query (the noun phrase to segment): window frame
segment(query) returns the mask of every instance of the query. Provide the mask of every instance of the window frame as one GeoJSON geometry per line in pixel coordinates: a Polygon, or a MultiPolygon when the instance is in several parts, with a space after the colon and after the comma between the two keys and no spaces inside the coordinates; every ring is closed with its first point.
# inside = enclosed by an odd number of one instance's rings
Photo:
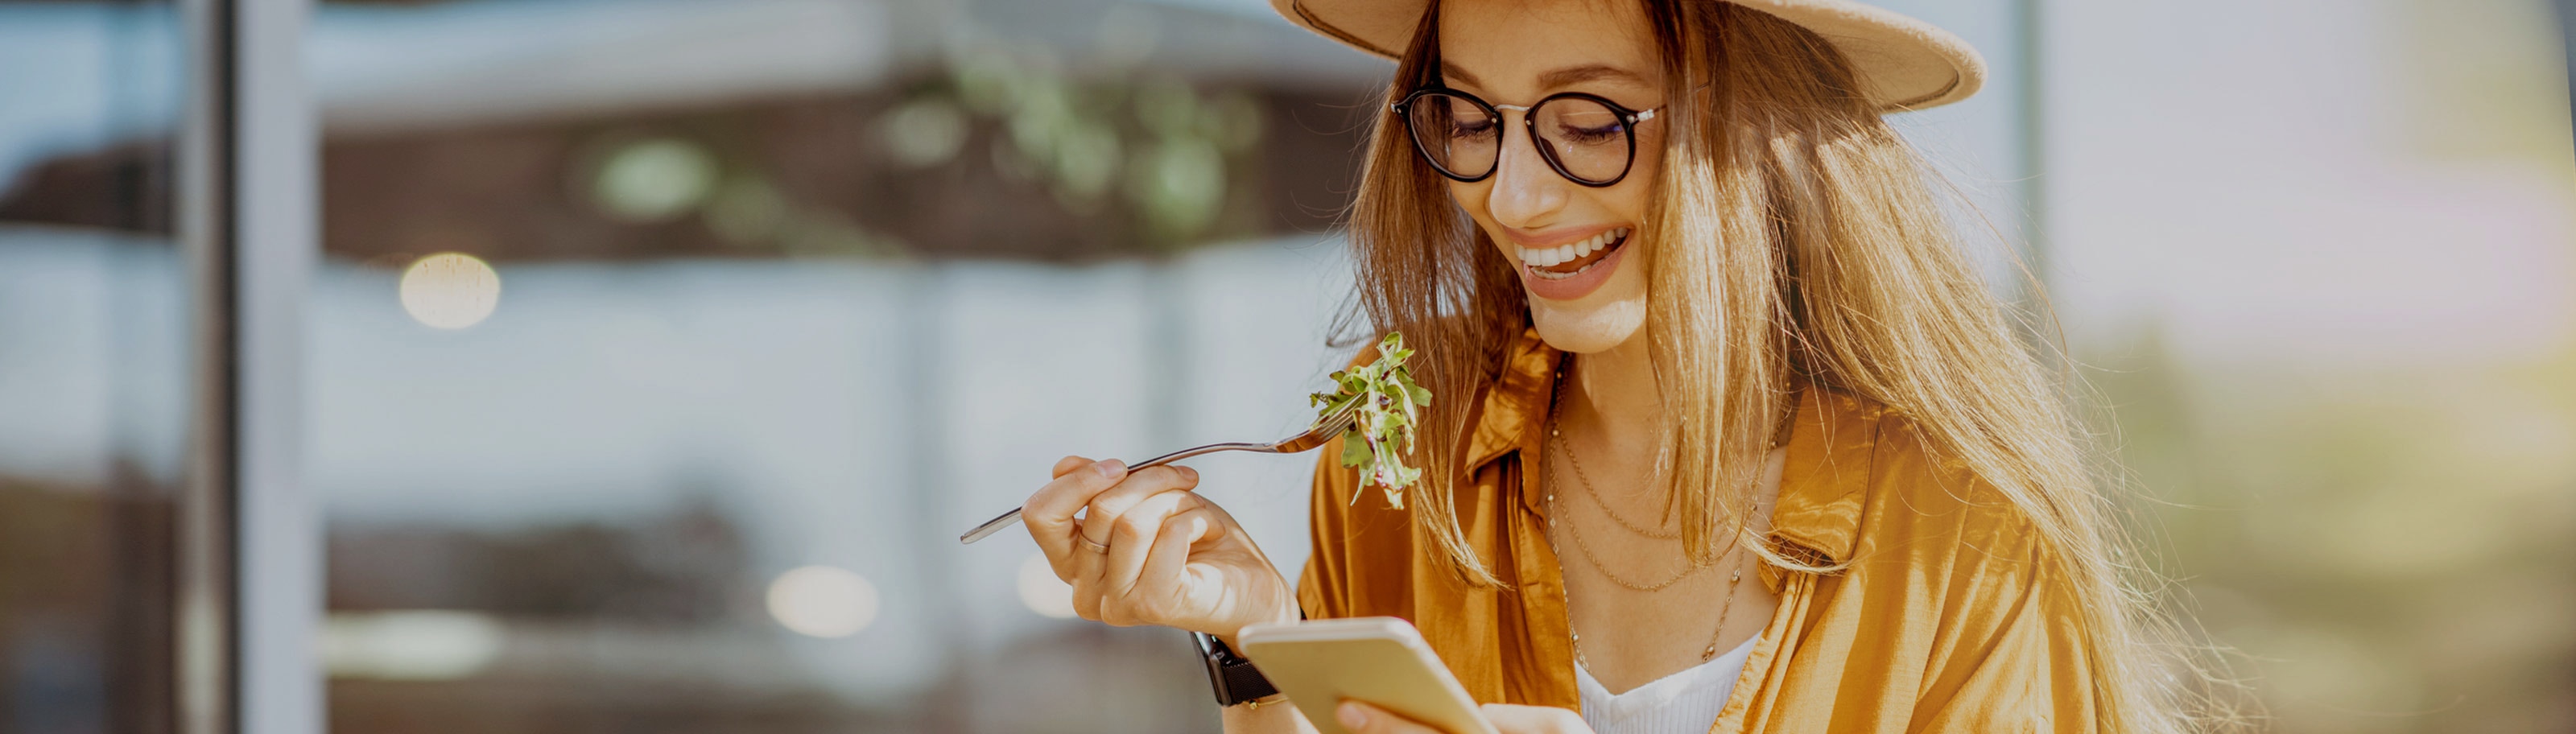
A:
{"type": "Polygon", "coordinates": [[[315,643],[322,607],[319,507],[301,481],[301,385],[303,313],[306,288],[317,252],[317,114],[307,89],[302,52],[311,0],[177,0],[185,47],[185,101],[178,123],[178,238],[189,290],[190,394],[187,471],[177,510],[173,699],[181,734],[320,734],[323,730],[323,682],[315,643]]]}

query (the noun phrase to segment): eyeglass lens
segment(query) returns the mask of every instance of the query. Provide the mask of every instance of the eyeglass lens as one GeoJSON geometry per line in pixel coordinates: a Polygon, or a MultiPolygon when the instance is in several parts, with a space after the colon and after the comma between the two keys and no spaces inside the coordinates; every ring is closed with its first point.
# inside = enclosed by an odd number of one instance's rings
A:
{"type": "MultiPolygon", "coordinates": [[[[1597,183],[1620,178],[1629,164],[1631,139],[1621,114],[1600,102],[1580,97],[1557,97],[1544,101],[1530,113],[1538,146],[1565,174],[1582,182],[1597,183]]],[[[1496,112],[1466,96],[1432,92],[1417,98],[1408,109],[1408,126],[1419,147],[1436,166],[1454,176],[1472,179],[1491,173],[1497,162],[1502,138],[1502,120],[1496,112]]]]}

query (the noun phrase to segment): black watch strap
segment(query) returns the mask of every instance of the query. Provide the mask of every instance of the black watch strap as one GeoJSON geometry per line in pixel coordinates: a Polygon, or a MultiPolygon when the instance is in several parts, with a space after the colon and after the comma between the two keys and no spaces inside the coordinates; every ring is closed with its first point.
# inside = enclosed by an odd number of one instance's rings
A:
{"type": "Polygon", "coordinates": [[[1217,702],[1223,708],[1257,700],[1277,693],[1276,689],[1249,660],[1238,655],[1216,637],[1205,633],[1193,632],[1192,636],[1205,662],[1217,702]]]}

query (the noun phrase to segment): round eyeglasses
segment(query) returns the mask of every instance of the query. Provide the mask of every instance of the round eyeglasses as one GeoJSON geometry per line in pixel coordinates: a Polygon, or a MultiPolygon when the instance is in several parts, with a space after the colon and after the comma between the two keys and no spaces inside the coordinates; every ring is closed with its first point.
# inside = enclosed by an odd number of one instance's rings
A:
{"type": "Polygon", "coordinates": [[[1404,122],[1416,150],[1442,175],[1465,183],[1489,178],[1497,168],[1502,137],[1502,110],[1518,110],[1541,157],[1560,175],[1583,186],[1607,187],[1623,179],[1632,165],[1635,151],[1635,125],[1654,118],[1656,110],[1632,111],[1599,96],[1577,92],[1559,92],[1528,106],[1494,105],[1461,91],[1433,87],[1415,91],[1390,107],[1404,122]]]}

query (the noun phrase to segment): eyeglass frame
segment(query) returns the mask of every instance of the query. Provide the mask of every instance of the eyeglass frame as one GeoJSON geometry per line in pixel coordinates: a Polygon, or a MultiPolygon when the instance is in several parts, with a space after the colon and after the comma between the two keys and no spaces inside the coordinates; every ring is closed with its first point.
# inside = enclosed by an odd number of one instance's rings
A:
{"type": "Polygon", "coordinates": [[[1419,87],[1388,107],[1401,121],[1406,129],[1408,139],[1422,160],[1443,176],[1464,183],[1473,183],[1489,179],[1499,171],[1503,145],[1497,140],[1496,160],[1485,173],[1472,177],[1461,176],[1451,171],[1426,149],[1409,115],[1409,109],[1420,98],[1434,94],[1448,95],[1466,100],[1500,117],[1502,109],[1522,112],[1522,121],[1533,146],[1553,170],[1568,181],[1591,188],[1604,188],[1618,184],[1632,171],[1637,148],[1636,125],[1654,119],[1661,106],[1635,111],[1601,96],[1583,92],[1567,91],[1549,95],[1527,106],[1493,104],[1469,93],[1439,85],[1419,87]],[[1626,158],[1618,175],[1601,182],[1587,181],[1572,174],[1551,148],[1542,144],[1531,112],[1551,102],[1566,98],[1581,99],[1605,106],[1621,119],[1626,142],[1626,158]]]}

